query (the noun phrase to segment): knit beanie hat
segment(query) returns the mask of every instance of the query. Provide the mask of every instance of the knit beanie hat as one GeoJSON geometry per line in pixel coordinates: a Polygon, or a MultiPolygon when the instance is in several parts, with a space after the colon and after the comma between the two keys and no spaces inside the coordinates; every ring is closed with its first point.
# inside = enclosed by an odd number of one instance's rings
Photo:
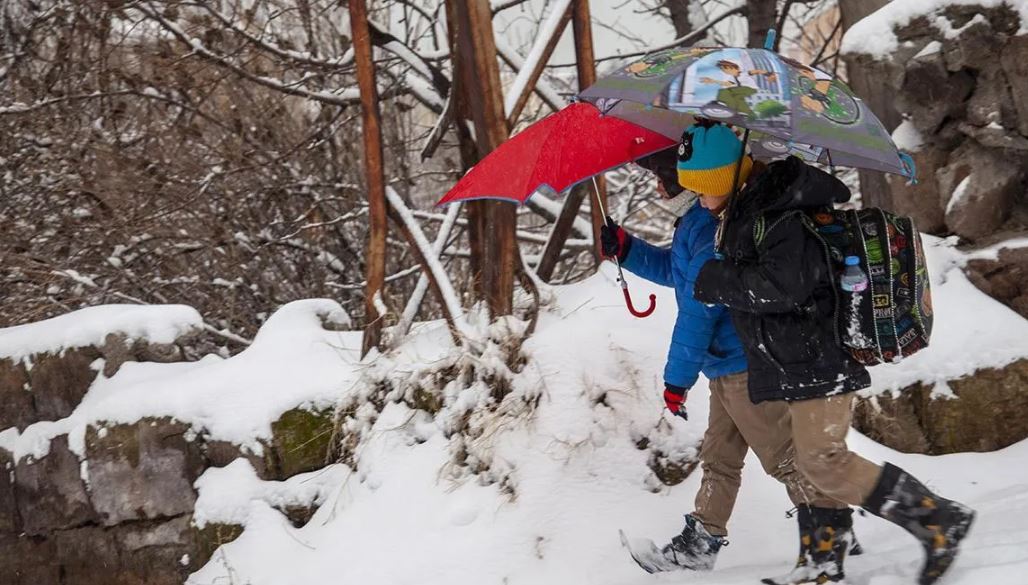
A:
{"type": "MultiPolygon", "coordinates": [[[[684,131],[678,150],[677,172],[679,184],[683,187],[702,195],[723,197],[731,194],[736,170],[743,147],[742,143],[732,130],[723,124],[705,121],[695,123],[684,131]]],[[[743,185],[752,170],[752,159],[748,156],[744,156],[739,170],[738,185],[743,185]]]]}

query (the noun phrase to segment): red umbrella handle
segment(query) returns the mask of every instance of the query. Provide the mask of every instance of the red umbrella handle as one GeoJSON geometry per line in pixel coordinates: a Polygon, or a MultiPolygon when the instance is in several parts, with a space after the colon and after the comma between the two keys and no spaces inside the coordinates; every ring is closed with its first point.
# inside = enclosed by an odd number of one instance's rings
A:
{"type": "Polygon", "coordinates": [[[623,285],[622,288],[627,308],[632,315],[638,318],[646,318],[654,312],[656,305],[656,295],[651,293],[649,296],[649,307],[644,311],[639,311],[634,307],[628,290],[627,285],[623,285]]]}

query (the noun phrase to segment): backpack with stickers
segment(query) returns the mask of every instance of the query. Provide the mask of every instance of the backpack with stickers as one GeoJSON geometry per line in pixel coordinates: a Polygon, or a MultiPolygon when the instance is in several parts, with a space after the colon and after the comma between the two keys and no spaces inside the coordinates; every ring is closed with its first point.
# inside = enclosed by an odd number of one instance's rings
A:
{"type": "Polygon", "coordinates": [[[805,225],[825,247],[826,255],[836,275],[838,340],[857,361],[867,366],[896,362],[928,346],[933,323],[933,315],[930,286],[921,237],[911,218],[898,216],[880,209],[844,210],[826,208],[815,212],[804,214],[805,225]],[[860,274],[847,265],[846,257],[866,275],[866,289],[856,292],[841,283],[843,275],[860,274]]]}
{"type": "MultiPolygon", "coordinates": [[[[931,335],[931,291],[921,238],[911,218],[898,216],[876,208],[861,210],[841,210],[826,208],[812,212],[796,212],[824,248],[824,255],[836,276],[836,339],[859,362],[867,366],[897,362],[925,348],[931,335]],[[861,291],[847,290],[845,279],[854,273],[859,277],[863,271],[861,291]]],[[[766,232],[765,217],[759,217],[754,231],[755,241],[759,244],[766,232]]]]}

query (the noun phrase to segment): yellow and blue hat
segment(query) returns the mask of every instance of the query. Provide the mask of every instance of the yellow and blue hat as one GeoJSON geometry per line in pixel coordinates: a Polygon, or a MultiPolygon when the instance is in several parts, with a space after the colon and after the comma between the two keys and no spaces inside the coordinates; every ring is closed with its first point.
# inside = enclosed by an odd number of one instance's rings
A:
{"type": "MultiPolygon", "coordinates": [[[[703,121],[692,125],[684,131],[678,150],[677,170],[679,183],[682,187],[702,195],[723,197],[731,194],[735,180],[736,167],[743,149],[742,142],[731,129],[723,124],[703,121]]],[[[752,170],[752,159],[746,155],[742,160],[738,181],[739,186],[744,183],[752,170]]]]}

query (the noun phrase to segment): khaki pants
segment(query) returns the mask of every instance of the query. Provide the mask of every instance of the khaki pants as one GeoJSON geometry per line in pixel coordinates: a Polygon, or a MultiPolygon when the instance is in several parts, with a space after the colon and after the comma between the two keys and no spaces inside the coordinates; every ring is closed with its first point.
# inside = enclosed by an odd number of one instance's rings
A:
{"type": "Polygon", "coordinates": [[[804,476],[824,494],[851,505],[862,505],[876,486],[881,473],[881,467],[848,450],[845,438],[851,424],[853,393],[824,398],[819,398],[787,403],[792,420],[792,438],[796,453],[796,465],[804,476]]]}
{"type": "Polygon", "coordinates": [[[741,482],[741,474],[747,450],[752,447],[766,473],[784,484],[792,503],[831,508],[845,508],[845,504],[823,494],[811,485],[796,468],[793,441],[794,430],[790,416],[790,406],[784,402],[765,402],[755,405],[750,401],[747,388],[747,374],[743,372],[714,379],[710,384],[710,410],[708,426],[700,452],[703,476],[695,501],[694,515],[712,535],[723,536],[727,534],[726,526],[732,512],[741,482]]]}

